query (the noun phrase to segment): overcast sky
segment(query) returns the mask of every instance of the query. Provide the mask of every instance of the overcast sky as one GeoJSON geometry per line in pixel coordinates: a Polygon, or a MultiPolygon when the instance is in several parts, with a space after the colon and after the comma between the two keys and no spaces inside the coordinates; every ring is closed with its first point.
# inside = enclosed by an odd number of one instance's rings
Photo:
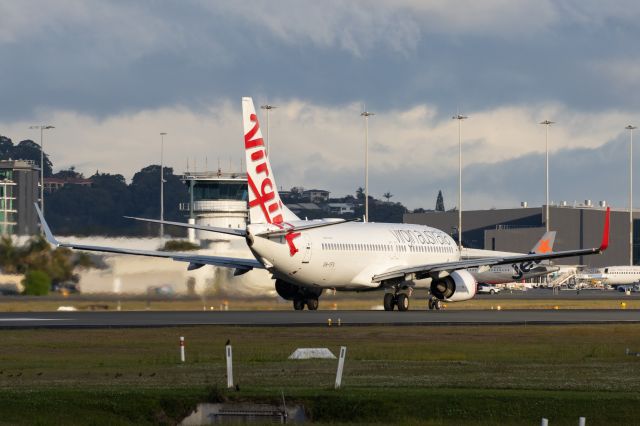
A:
{"type": "MultiPolygon", "coordinates": [[[[280,187],[325,188],[340,197],[363,185],[364,130],[360,113],[363,106],[377,114],[370,119],[370,193],[378,197],[388,191],[409,207],[434,208],[438,189],[443,189],[447,208],[453,207],[457,198],[457,123],[450,118],[458,111],[470,117],[462,125],[464,208],[513,207],[525,200],[536,206],[544,201],[544,127],[536,123],[548,119],[558,122],[550,129],[552,201],[608,200],[613,206],[626,207],[628,186],[628,134],[623,127],[640,123],[640,3],[636,1],[546,0],[370,1],[84,1],[68,0],[26,1],[0,0],[0,133],[15,140],[38,137],[28,126],[41,123],[57,126],[46,134],[45,147],[57,169],[73,166],[89,175],[97,170],[120,173],[129,178],[142,167],[160,160],[160,132],[165,132],[165,162],[179,173],[189,168],[239,168],[242,151],[241,96],[252,96],[257,104],[268,102],[279,107],[271,114],[271,158],[280,187]]],[[[640,182],[635,197],[640,202],[640,182]]]]}

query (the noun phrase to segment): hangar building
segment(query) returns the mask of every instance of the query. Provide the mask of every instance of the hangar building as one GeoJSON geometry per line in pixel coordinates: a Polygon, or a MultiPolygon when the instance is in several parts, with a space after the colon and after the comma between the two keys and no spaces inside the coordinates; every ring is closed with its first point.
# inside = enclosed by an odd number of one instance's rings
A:
{"type": "MultiPolygon", "coordinates": [[[[501,251],[528,252],[545,231],[545,206],[532,208],[528,207],[509,209],[462,211],[462,241],[464,247],[501,251]]],[[[595,247],[600,245],[605,216],[606,202],[601,202],[599,206],[594,206],[587,200],[584,205],[577,206],[553,205],[549,207],[550,229],[557,231],[554,251],[595,247]]],[[[555,260],[555,264],[586,265],[593,267],[629,264],[629,210],[611,208],[610,241],[609,247],[603,255],[575,257],[555,260]]],[[[458,216],[457,211],[435,212],[409,213],[404,215],[404,222],[431,226],[447,232],[457,240],[457,228],[458,216]]],[[[640,264],[640,211],[633,211],[633,264],[640,264]]]]}

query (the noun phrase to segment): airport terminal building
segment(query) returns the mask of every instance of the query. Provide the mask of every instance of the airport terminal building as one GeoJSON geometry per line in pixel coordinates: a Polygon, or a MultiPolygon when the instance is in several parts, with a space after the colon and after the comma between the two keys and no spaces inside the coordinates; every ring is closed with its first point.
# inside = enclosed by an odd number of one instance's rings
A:
{"type": "MultiPolygon", "coordinates": [[[[462,241],[464,247],[501,251],[528,252],[545,231],[545,206],[532,208],[528,207],[509,209],[462,211],[462,241]]],[[[594,207],[588,200],[584,205],[576,206],[553,205],[549,207],[550,229],[557,231],[554,251],[595,247],[599,246],[601,241],[606,207],[604,202],[594,207]]],[[[629,211],[625,209],[617,209],[611,208],[610,246],[604,254],[589,256],[558,259],[554,263],[572,265],[587,265],[594,267],[629,264],[629,211]]],[[[435,212],[409,213],[404,215],[404,222],[432,226],[450,234],[457,240],[458,211],[435,212]]],[[[640,212],[633,211],[633,264],[640,264],[640,212]]]]}

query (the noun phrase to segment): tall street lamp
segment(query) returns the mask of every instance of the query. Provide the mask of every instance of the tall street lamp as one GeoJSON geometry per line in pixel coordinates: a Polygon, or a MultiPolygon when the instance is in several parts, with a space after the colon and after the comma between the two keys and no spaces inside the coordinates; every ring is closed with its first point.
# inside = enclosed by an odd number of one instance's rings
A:
{"type": "MultiPolygon", "coordinates": [[[[163,159],[164,137],[168,133],[164,132],[160,132],[161,140],[161,150],[160,185],[160,220],[163,221],[164,219],[164,186],[163,159]]],[[[164,237],[164,226],[161,222],[160,227],[160,238],[163,239],[164,237]]]]}
{"type": "Polygon", "coordinates": [[[40,129],[40,142],[41,154],[40,169],[41,167],[40,176],[40,208],[43,215],[44,213],[44,159],[43,134],[44,130],[54,129],[56,127],[49,125],[38,125],[34,126],[30,126],[29,129],[40,129]]]}
{"type": "Polygon", "coordinates": [[[462,250],[462,159],[461,136],[461,124],[463,119],[464,120],[469,117],[459,114],[451,118],[458,120],[459,152],[459,182],[458,205],[458,246],[460,253],[462,250]]]}
{"type": "Polygon", "coordinates": [[[556,123],[552,121],[546,120],[539,123],[540,124],[545,125],[545,175],[546,197],[546,203],[545,218],[546,232],[549,232],[550,228],[549,205],[549,155],[548,140],[549,126],[556,123]]]}
{"type": "Polygon", "coordinates": [[[266,110],[266,119],[267,133],[267,137],[265,153],[268,155],[269,153],[270,133],[269,118],[270,109],[271,110],[276,108],[278,107],[273,105],[267,104],[261,106],[261,110],[262,109],[266,110]]]}
{"type": "Polygon", "coordinates": [[[365,111],[360,114],[364,117],[365,127],[365,222],[369,222],[368,194],[368,118],[376,114],[372,112],[365,111]]]}
{"type": "Polygon", "coordinates": [[[633,263],[633,194],[632,190],[633,186],[633,130],[638,127],[631,125],[629,125],[624,128],[629,130],[630,141],[629,142],[629,263],[632,267],[633,263]]]}

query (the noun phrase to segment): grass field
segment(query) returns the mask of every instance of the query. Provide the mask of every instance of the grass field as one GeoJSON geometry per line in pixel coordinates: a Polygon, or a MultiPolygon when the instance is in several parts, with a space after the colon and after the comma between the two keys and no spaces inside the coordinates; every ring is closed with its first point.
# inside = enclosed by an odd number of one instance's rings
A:
{"type": "Polygon", "coordinates": [[[624,349],[640,350],[640,325],[601,325],[593,326],[417,327],[370,327],[256,328],[214,326],[181,328],[62,330],[3,330],[0,351],[0,424],[173,424],[198,403],[208,400],[277,401],[283,391],[289,403],[303,403],[313,421],[324,422],[432,424],[538,424],[542,416],[550,418],[551,424],[576,424],[578,416],[587,416],[588,424],[637,424],[640,417],[640,357],[627,356],[624,349]],[[343,344],[348,347],[342,390],[332,390],[337,361],[291,361],[286,358],[298,347],[327,347],[336,353],[343,344]],[[236,380],[241,390],[226,392],[224,345],[227,338],[232,340],[236,380]],[[186,338],[187,363],[178,363],[178,336],[186,338]]]}

